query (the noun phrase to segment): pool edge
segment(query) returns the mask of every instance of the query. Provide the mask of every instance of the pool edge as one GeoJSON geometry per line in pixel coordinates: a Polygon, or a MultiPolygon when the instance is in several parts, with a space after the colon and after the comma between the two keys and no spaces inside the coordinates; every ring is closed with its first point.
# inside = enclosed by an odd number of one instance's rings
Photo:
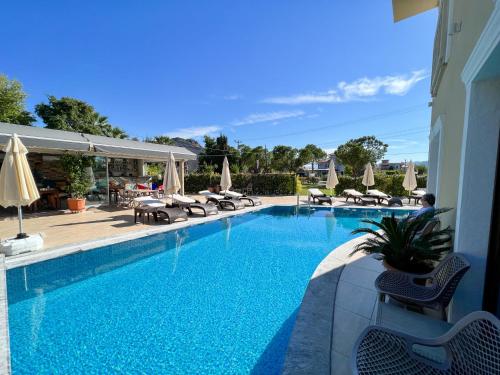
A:
{"type": "Polygon", "coordinates": [[[5,256],[0,253],[0,374],[11,374],[10,349],[9,329],[8,318],[8,303],[7,298],[6,277],[5,256]]]}
{"type": "Polygon", "coordinates": [[[350,240],[335,248],[322,260],[315,270],[306,288],[289,342],[282,369],[282,375],[303,374],[331,374],[332,337],[336,294],[338,284],[344,267],[349,263],[360,258],[360,254],[350,257],[353,248],[364,240],[369,234],[350,240]]]}

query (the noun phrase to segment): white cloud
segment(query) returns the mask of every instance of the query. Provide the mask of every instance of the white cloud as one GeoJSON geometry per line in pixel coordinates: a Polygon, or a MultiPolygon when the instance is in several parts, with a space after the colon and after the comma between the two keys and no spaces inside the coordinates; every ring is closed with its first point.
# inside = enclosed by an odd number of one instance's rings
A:
{"type": "Polygon", "coordinates": [[[261,113],[256,113],[249,115],[244,118],[239,120],[233,121],[231,125],[236,126],[248,125],[257,123],[270,122],[274,122],[286,119],[299,117],[304,116],[305,112],[301,110],[297,110],[295,111],[280,111],[261,113]]]}
{"type": "Polygon", "coordinates": [[[209,126],[197,127],[181,128],[165,134],[165,135],[174,138],[174,137],[187,138],[194,138],[201,137],[205,135],[209,135],[216,132],[220,131],[222,128],[218,126],[213,125],[209,126]]]}
{"type": "Polygon", "coordinates": [[[288,96],[267,98],[262,101],[266,103],[295,105],[304,104],[341,103],[358,100],[364,100],[375,97],[380,94],[404,96],[418,82],[428,77],[428,75],[425,70],[418,70],[405,75],[380,76],[372,78],[364,77],[349,83],[344,81],[339,82],[336,88],[323,92],[303,94],[288,96]]]}

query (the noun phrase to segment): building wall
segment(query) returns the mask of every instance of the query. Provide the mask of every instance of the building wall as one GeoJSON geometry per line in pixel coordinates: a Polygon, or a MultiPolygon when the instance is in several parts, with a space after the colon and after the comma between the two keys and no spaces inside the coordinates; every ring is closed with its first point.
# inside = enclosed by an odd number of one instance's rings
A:
{"type": "MultiPolygon", "coordinates": [[[[436,168],[438,154],[440,159],[439,166],[439,173],[436,177],[439,181],[431,186],[438,186],[436,193],[440,207],[446,207],[457,208],[457,203],[460,169],[460,163],[464,122],[466,94],[465,87],[461,77],[462,71],[494,7],[493,0],[480,0],[476,1],[464,0],[450,0],[451,21],[461,25],[461,30],[450,36],[448,40],[449,55],[448,62],[441,80],[437,94],[433,101],[431,127],[436,126],[441,120],[442,124],[441,132],[442,140],[439,153],[432,149],[440,142],[430,142],[431,146],[429,163],[434,165],[430,168],[436,168]]],[[[456,209],[443,217],[444,224],[454,226],[456,218],[456,209]]]]}

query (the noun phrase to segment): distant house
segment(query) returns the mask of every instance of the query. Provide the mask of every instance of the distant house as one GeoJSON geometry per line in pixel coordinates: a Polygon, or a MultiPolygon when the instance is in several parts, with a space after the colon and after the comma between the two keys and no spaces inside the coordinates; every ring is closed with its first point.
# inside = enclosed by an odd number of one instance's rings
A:
{"type": "Polygon", "coordinates": [[[344,166],[337,162],[335,155],[332,155],[327,159],[320,160],[316,162],[306,164],[300,168],[297,174],[304,177],[325,177],[328,173],[330,160],[333,159],[335,165],[335,169],[338,175],[344,175],[344,166]]]}
{"type": "Polygon", "coordinates": [[[406,162],[390,162],[390,161],[386,159],[381,161],[381,162],[378,166],[379,169],[383,171],[406,171],[407,166],[406,162]]]}
{"type": "MultiPolygon", "coordinates": [[[[175,146],[182,147],[197,155],[203,152],[203,148],[196,140],[192,139],[186,139],[177,137],[172,139],[175,146]]],[[[198,170],[199,166],[198,157],[194,160],[188,160],[186,163],[186,172],[190,173],[198,170]]]]}

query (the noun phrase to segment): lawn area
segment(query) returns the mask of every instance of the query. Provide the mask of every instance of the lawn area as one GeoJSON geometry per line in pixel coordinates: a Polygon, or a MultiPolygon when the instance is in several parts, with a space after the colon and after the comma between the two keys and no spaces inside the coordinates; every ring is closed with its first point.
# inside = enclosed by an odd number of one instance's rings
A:
{"type": "Polygon", "coordinates": [[[323,184],[323,186],[316,184],[302,184],[302,188],[300,191],[300,195],[308,195],[308,189],[313,188],[317,188],[327,195],[335,195],[335,193],[334,189],[326,189],[323,184]]]}

